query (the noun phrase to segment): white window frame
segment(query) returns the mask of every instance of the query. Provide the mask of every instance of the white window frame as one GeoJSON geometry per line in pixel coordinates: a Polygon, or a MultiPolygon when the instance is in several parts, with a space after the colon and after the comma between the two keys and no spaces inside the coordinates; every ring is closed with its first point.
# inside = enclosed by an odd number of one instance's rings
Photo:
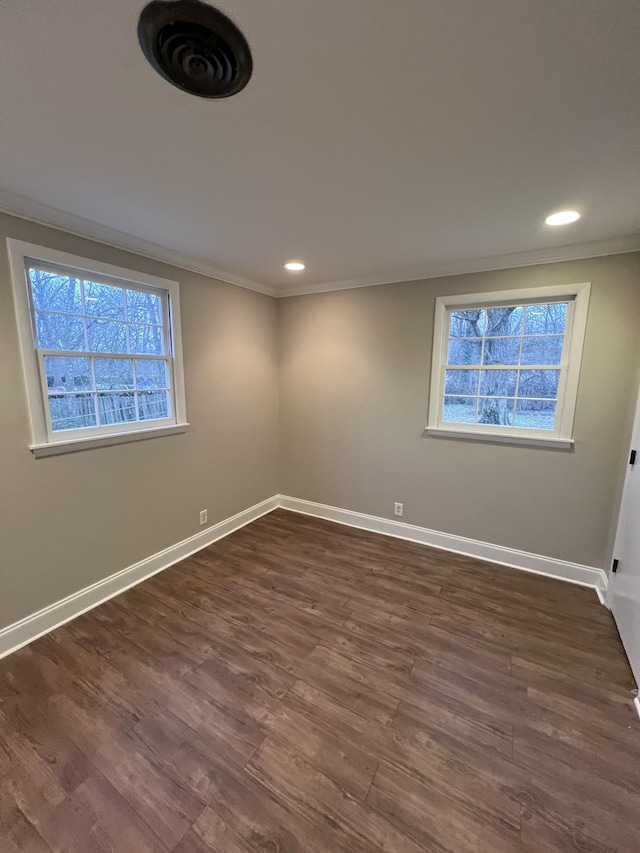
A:
{"type": "MultiPolygon", "coordinates": [[[[7,238],[7,246],[12,282],[19,341],[31,431],[30,449],[36,457],[53,455],[160,436],[185,432],[189,425],[186,416],[180,316],[179,286],[177,282],[126,269],[29,243],[7,238]],[[154,292],[163,298],[165,350],[171,377],[172,417],[151,421],[90,427],[84,429],[54,432],[51,427],[43,360],[45,354],[81,357],[86,353],[58,351],[45,353],[37,347],[34,316],[27,268],[28,264],[60,268],[99,283],[112,284],[154,292]]],[[[114,354],[108,357],[139,357],[114,354]]]]}
{"type": "Polygon", "coordinates": [[[440,297],[436,299],[430,393],[426,433],[435,436],[547,446],[568,449],[574,445],[573,428],[590,292],[590,282],[557,286],[546,286],[514,290],[440,297]],[[445,371],[448,358],[449,318],[451,311],[565,301],[569,302],[561,360],[555,424],[554,430],[470,424],[457,424],[443,421],[445,371]]]}

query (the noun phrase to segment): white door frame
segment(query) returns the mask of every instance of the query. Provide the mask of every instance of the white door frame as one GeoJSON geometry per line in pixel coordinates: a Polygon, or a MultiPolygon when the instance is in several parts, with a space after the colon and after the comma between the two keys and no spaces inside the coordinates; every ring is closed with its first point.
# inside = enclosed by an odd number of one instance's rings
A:
{"type": "MultiPolygon", "coordinates": [[[[614,560],[619,550],[619,545],[622,539],[624,532],[624,527],[625,515],[623,511],[627,494],[631,466],[627,464],[625,471],[625,476],[622,496],[618,513],[618,519],[613,554],[614,560]]],[[[627,453],[627,460],[632,449],[640,445],[640,388],[638,391],[632,433],[629,446],[627,453]]],[[[611,610],[613,599],[615,584],[615,575],[609,566],[608,580],[605,603],[608,609],[611,610]]],[[[635,464],[640,466],[640,457],[635,464]]]]}

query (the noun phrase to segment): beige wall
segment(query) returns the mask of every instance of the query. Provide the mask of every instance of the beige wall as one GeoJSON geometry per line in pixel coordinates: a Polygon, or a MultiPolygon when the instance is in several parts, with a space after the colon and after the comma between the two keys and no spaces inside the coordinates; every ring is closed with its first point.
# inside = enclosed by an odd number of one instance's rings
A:
{"type": "Polygon", "coordinates": [[[211,525],[278,492],[390,518],[393,500],[405,502],[405,522],[593,566],[604,566],[609,559],[614,517],[624,474],[640,351],[640,254],[274,300],[252,292],[16,218],[0,217],[0,628],[198,532],[198,511],[207,507],[211,525]],[[29,432],[4,237],[8,236],[180,281],[188,420],[193,424],[186,434],[35,460],[28,449],[29,432]],[[575,453],[424,437],[431,354],[434,298],[441,295],[591,280],[593,284],[576,418],[575,453]]]}
{"type": "Polygon", "coordinates": [[[610,555],[613,521],[620,497],[640,361],[640,254],[626,255],[296,297],[280,301],[281,491],[287,495],[389,518],[394,501],[404,502],[404,521],[432,529],[596,567],[606,567],[610,555]],[[574,452],[423,436],[428,398],[435,296],[588,281],[593,282],[576,414],[574,452]]]}
{"type": "Polygon", "coordinates": [[[0,215],[0,628],[200,531],[197,511],[208,507],[210,525],[277,493],[278,390],[277,385],[277,303],[271,298],[18,219],[0,215]],[[27,447],[30,440],[4,237],[9,236],[180,282],[187,413],[192,428],[186,434],[35,460],[27,447]]]}

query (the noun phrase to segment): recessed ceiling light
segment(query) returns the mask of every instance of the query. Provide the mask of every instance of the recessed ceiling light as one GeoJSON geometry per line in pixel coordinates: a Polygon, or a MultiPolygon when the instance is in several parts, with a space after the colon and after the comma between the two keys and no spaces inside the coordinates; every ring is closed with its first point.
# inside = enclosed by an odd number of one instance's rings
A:
{"type": "Polygon", "coordinates": [[[552,226],[559,226],[573,223],[581,218],[581,214],[575,210],[561,210],[547,216],[545,220],[546,224],[552,226]]]}
{"type": "Polygon", "coordinates": [[[290,271],[301,271],[305,269],[305,264],[297,261],[292,261],[285,264],[285,268],[290,271]]]}

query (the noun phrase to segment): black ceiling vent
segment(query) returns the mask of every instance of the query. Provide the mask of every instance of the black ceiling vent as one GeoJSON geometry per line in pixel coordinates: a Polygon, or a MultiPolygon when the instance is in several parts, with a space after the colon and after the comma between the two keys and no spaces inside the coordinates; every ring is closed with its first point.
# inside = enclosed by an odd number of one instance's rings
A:
{"type": "Polygon", "coordinates": [[[227,98],[241,91],[250,79],[253,65],[249,46],[243,35],[231,20],[218,10],[198,0],[154,0],[143,9],[138,26],[138,35],[141,47],[147,59],[157,72],[174,85],[197,96],[208,98],[227,98]]]}

